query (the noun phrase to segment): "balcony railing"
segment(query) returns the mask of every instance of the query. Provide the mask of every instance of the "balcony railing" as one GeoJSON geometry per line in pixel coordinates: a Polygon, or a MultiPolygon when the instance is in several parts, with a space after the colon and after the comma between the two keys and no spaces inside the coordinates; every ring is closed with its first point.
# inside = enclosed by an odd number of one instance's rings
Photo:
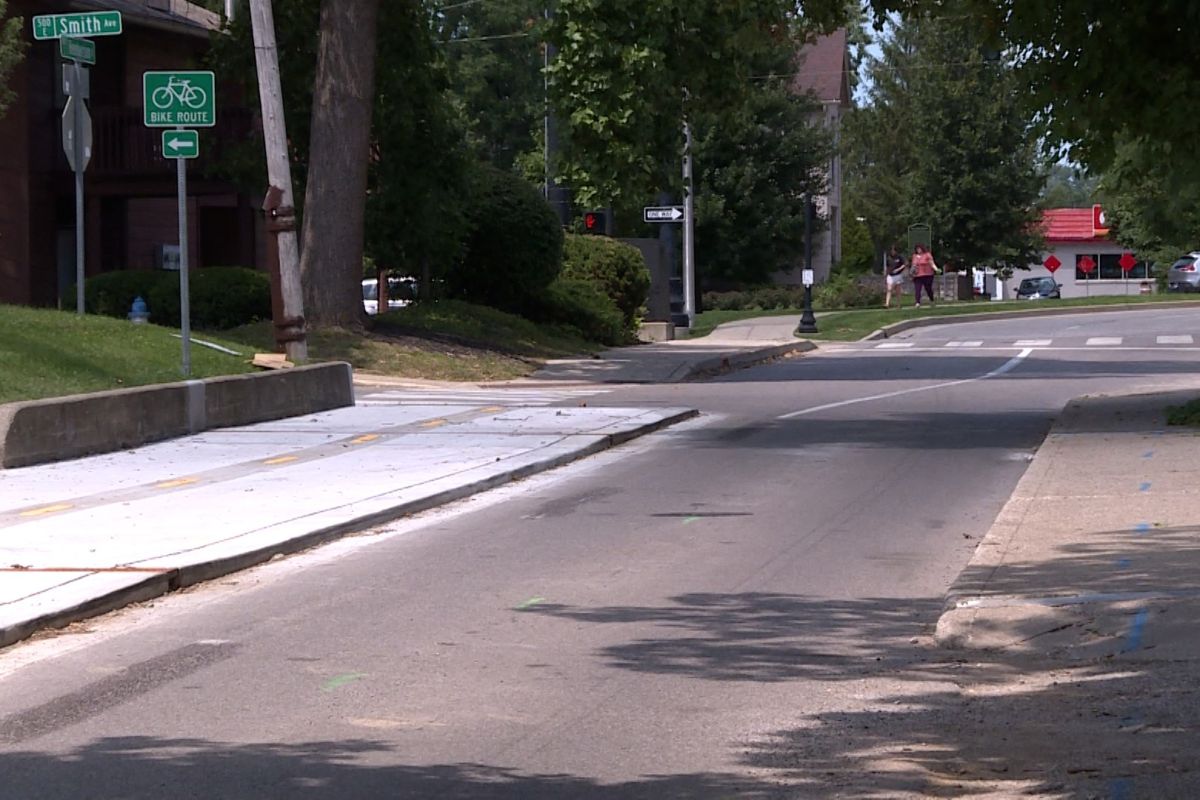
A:
{"type": "MultiPolygon", "coordinates": [[[[93,150],[88,172],[95,177],[141,177],[168,174],[175,170],[174,160],[164,158],[161,151],[163,129],[144,127],[142,108],[90,108],[93,125],[93,150]]],[[[200,156],[190,165],[201,170],[212,164],[229,144],[246,141],[253,133],[253,116],[248,108],[221,108],[218,114],[217,126],[201,130],[200,156]]]]}

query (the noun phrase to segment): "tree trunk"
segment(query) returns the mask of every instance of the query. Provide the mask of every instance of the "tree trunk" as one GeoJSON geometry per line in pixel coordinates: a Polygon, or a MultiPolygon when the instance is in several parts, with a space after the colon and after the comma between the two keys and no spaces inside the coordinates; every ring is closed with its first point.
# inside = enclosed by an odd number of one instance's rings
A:
{"type": "Polygon", "coordinates": [[[361,288],[368,163],[375,76],[376,34],[379,0],[321,0],[318,58],[311,126],[308,182],[306,188],[301,245],[301,266],[308,322],[313,327],[361,327],[364,321],[361,288]]]}

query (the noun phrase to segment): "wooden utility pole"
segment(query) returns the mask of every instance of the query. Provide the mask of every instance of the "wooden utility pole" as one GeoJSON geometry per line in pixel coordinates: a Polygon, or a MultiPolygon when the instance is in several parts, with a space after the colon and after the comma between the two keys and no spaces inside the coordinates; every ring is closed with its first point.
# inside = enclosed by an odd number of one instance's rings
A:
{"type": "MultiPolygon", "coordinates": [[[[270,0],[249,0],[255,51],[269,184],[278,194],[277,206],[271,210],[268,226],[277,239],[279,266],[279,286],[282,299],[283,318],[275,319],[276,339],[284,344],[288,358],[295,364],[307,360],[307,345],[305,337],[304,306],[300,267],[300,255],[295,220],[295,210],[283,106],[275,30],[270,0]]],[[[268,190],[268,197],[275,193],[268,190]]]]}

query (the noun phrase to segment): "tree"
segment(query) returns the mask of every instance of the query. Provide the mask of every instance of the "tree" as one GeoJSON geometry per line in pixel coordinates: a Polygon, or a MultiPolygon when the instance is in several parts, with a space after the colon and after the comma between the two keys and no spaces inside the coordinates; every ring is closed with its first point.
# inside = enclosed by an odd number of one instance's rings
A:
{"type": "Polygon", "coordinates": [[[1112,223],[1114,237],[1144,260],[1167,266],[1180,255],[1197,248],[1196,234],[1200,229],[1200,201],[1192,190],[1175,192],[1168,188],[1175,184],[1172,161],[1157,158],[1158,148],[1139,140],[1120,143],[1110,169],[1101,182],[1105,195],[1105,210],[1112,223]]]}
{"type": "Polygon", "coordinates": [[[444,55],[451,98],[464,123],[471,151],[479,158],[503,169],[511,169],[522,159],[535,153],[540,163],[540,133],[545,105],[544,53],[540,35],[547,0],[491,0],[483,3],[451,3],[446,11],[437,11],[434,21],[444,55]]]}
{"type": "Polygon", "coordinates": [[[807,0],[801,9],[786,0],[731,2],[727,0],[647,0],[635,4],[619,0],[560,0],[547,37],[558,49],[557,59],[549,66],[550,100],[562,124],[565,143],[561,173],[582,206],[595,207],[651,195],[676,183],[683,120],[736,105],[749,88],[759,54],[785,43],[795,52],[799,39],[796,11],[803,10],[805,30],[832,28],[846,19],[845,0],[807,0]]]}
{"type": "MultiPolygon", "coordinates": [[[[23,36],[24,17],[14,17],[4,21],[0,28],[0,115],[2,115],[16,95],[10,87],[9,80],[13,70],[23,58],[28,45],[23,36]]],[[[7,0],[0,0],[0,20],[4,19],[7,9],[7,0]]]]}
{"type": "Polygon", "coordinates": [[[696,234],[698,250],[704,254],[703,275],[707,283],[714,280],[750,284],[766,283],[774,272],[793,268],[803,247],[805,194],[821,194],[825,189],[824,166],[828,161],[832,146],[830,133],[813,121],[814,105],[806,98],[796,96],[780,81],[771,81],[754,88],[741,104],[723,113],[708,113],[698,117],[695,147],[698,177],[696,234]]]}
{"type": "Polygon", "coordinates": [[[881,246],[899,237],[909,223],[920,222],[932,224],[935,249],[944,263],[968,268],[983,263],[1023,267],[1036,258],[1040,248],[1035,203],[1042,184],[1036,136],[1016,101],[1012,71],[1000,61],[986,57],[985,41],[952,2],[939,6],[944,16],[918,15],[905,19],[883,45],[883,58],[871,64],[873,105],[847,129],[854,154],[851,163],[862,170],[852,199],[868,219],[881,246]]]}
{"type": "Polygon", "coordinates": [[[1061,163],[1054,163],[1046,171],[1045,183],[1039,199],[1039,207],[1044,209],[1055,208],[1080,208],[1087,207],[1098,201],[1099,180],[1081,168],[1061,163]]]}
{"type": "Polygon", "coordinates": [[[316,76],[313,88],[313,108],[310,144],[310,163],[301,236],[301,268],[307,321],[314,326],[360,327],[364,313],[359,288],[363,261],[364,223],[375,75],[376,31],[380,0],[322,0],[316,76]]]}

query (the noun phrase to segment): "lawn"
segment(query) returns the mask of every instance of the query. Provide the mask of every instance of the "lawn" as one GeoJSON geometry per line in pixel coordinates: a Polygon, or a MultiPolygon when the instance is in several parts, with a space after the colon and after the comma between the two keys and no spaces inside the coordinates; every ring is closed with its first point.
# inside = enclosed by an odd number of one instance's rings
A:
{"type": "MultiPolygon", "coordinates": [[[[898,309],[877,308],[827,311],[815,310],[818,333],[803,337],[817,340],[848,341],[858,340],[880,328],[898,321],[908,319],[995,313],[1005,311],[1034,311],[1049,308],[1140,305],[1149,302],[1179,301],[1196,301],[1192,296],[1180,294],[1161,294],[1157,295],[1123,295],[1039,301],[1013,301],[999,302],[977,301],[950,302],[917,310],[911,302],[898,309]]],[[[693,337],[706,335],[722,323],[755,317],[800,315],[801,309],[776,309],[740,311],[707,311],[698,315],[691,333],[693,337]]]]}
{"type": "MultiPolygon", "coordinates": [[[[539,326],[509,314],[464,303],[446,301],[389,312],[376,318],[370,331],[321,330],[309,333],[309,361],[348,361],[357,371],[411,378],[459,381],[508,380],[535,371],[543,359],[592,352],[598,347],[555,327],[539,326]]],[[[181,380],[181,345],[177,329],[135,324],[120,319],[0,304],[0,403],[97,391],[181,380]]],[[[201,378],[257,371],[249,362],[255,352],[274,352],[271,322],[260,322],[216,334],[193,332],[190,377],[201,378]],[[196,343],[199,339],[238,352],[234,356],[196,343]]]]}

